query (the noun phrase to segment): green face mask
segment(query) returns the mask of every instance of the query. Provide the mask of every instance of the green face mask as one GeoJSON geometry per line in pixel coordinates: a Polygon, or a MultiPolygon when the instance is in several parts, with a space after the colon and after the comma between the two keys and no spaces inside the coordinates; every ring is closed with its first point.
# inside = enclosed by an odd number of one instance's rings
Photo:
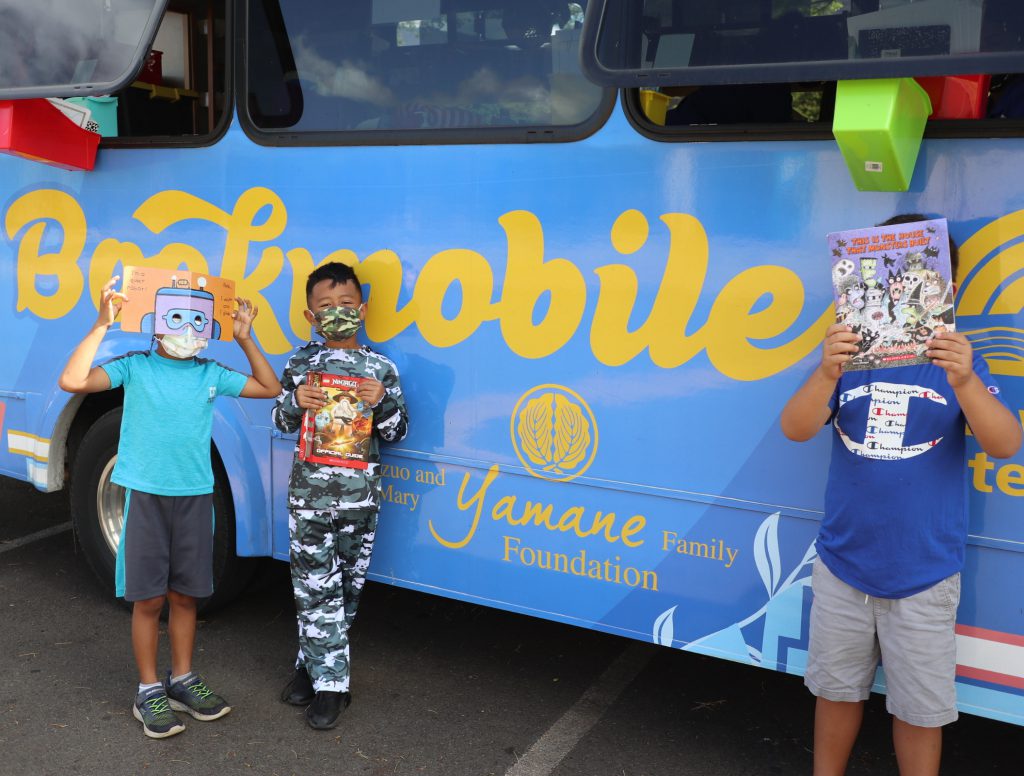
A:
{"type": "Polygon", "coordinates": [[[329,341],[344,341],[355,335],[359,331],[361,324],[358,307],[351,307],[335,306],[314,312],[310,311],[317,323],[317,330],[329,341]]]}

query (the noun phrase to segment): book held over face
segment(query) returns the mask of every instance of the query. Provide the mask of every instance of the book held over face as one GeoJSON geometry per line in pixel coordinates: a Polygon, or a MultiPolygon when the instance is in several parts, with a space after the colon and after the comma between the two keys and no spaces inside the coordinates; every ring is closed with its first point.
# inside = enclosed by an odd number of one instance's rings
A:
{"type": "Polygon", "coordinates": [[[121,309],[120,321],[122,331],[159,335],[182,335],[190,332],[193,336],[204,339],[233,340],[233,324],[232,313],[235,309],[235,282],[228,279],[185,270],[170,270],[154,267],[124,266],[123,291],[127,298],[121,309]]]}
{"type": "Polygon", "coordinates": [[[303,417],[300,433],[299,456],[301,460],[328,465],[364,469],[368,467],[372,426],[372,409],[356,396],[356,388],[365,378],[316,372],[308,372],[306,376],[308,386],[322,388],[327,397],[325,406],[317,410],[307,410],[303,417]]]}
{"type": "Polygon", "coordinates": [[[945,218],[915,222],[842,231],[827,234],[831,257],[831,276],[837,322],[849,326],[862,337],[859,351],[842,367],[846,371],[930,363],[925,343],[937,333],[955,331],[953,288],[947,223],[945,218]]]}

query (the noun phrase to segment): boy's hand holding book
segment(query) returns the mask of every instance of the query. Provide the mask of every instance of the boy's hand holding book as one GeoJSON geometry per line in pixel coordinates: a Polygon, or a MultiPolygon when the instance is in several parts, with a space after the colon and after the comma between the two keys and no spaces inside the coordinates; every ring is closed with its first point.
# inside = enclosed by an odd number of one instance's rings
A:
{"type": "Polygon", "coordinates": [[[254,306],[249,299],[245,299],[237,296],[235,300],[238,306],[231,314],[233,321],[233,336],[236,341],[240,342],[251,339],[251,329],[252,323],[258,313],[258,307],[254,306]]]}
{"type": "Polygon", "coordinates": [[[842,372],[842,365],[859,351],[860,335],[853,332],[850,326],[836,323],[830,326],[826,333],[823,345],[822,359],[820,370],[823,376],[833,383],[838,380],[842,372]]]}
{"type": "Polygon", "coordinates": [[[327,394],[320,386],[311,386],[304,383],[296,388],[294,393],[297,406],[305,410],[318,410],[325,406],[327,402],[327,394]]]}
{"type": "Polygon", "coordinates": [[[113,276],[103,287],[98,308],[99,314],[96,323],[96,327],[109,328],[119,314],[121,305],[127,298],[124,294],[115,290],[116,285],[121,276],[113,276]]]}
{"type": "Polygon", "coordinates": [[[957,389],[967,384],[974,374],[973,363],[973,354],[971,344],[963,334],[956,332],[938,332],[934,337],[926,342],[927,349],[926,354],[934,364],[944,369],[949,383],[952,388],[957,389]]]}
{"type": "Polygon", "coordinates": [[[371,408],[376,407],[383,397],[385,393],[385,389],[382,383],[376,380],[370,379],[364,379],[356,389],[356,394],[358,398],[371,408]]]}

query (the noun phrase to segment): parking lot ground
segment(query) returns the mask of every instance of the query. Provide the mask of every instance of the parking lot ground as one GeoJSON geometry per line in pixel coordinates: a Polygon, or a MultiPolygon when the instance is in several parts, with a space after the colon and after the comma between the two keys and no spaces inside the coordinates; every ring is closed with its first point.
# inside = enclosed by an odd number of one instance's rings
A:
{"type": "MultiPolygon", "coordinates": [[[[349,776],[688,776],[763,776],[810,773],[813,702],[798,678],[380,584],[368,584],[353,635],[353,702],[334,731],[316,733],[305,725],[301,711],[280,703],[278,693],[290,674],[295,648],[294,613],[286,565],[267,561],[251,588],[234,604],[200,621],[195,665],[235,708],[229,716],[210,724],[188,720],[186,733],[164,741],[147,740],[129,711],[136,680],[129,640],[129,612],[97,584],[67,529],[66,503],[61,494],[39,494],[26,484],[0,480],[0,501],[19,516],[0,523],[0,774],[279,774],[349,776]]],[[[1020,774],[1023,728],[966,716],[947,729],[944,775],[1020,774]]],[[[868,703],[865,725],[849,771],[852,776],[896,774],[883,698],[868,703]]]]}

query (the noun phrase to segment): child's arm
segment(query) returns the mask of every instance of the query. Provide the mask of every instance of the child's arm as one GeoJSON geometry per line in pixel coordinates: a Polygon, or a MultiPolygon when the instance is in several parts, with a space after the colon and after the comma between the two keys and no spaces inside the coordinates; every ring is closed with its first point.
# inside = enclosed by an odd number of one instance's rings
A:
{"type": "Polygon", "coordinates": [[[926,353],[936,365],[945,369],[948,380],[955,393],[972,432],[985,453],[995,458],[1007,458],[1015,454],[1020,448],[1023,428],[1010,411],[994,396],[989,392],[974,370],[972,346],[962,333],[941,332],[926,343],[929,349],[926,353]]]}
{"type": "Polygon", "coordinates": [[[829,402],[842,371],[842,364],[857,352],[860,335],[853,333],[851,327],[834,323],[827,331],[823,346],[821,363],[791,398],[783,410],[780,421],[783,433],[792,441],[806,441],[815,436],[829,418],[829,402]]]}
{"type": "Polygon", "coordinates": [[[406,435],[408,428],[408,416],[397,372],[389,368],[383,376],[383,381],[365,380],[359,386],[356,392],[358,397],[374,409],[374,424],[382,439],[387,442],[401,441],[406,435]]]}
{"type": "Polygon", "coordinates": [[[304,372],[297,373],[293,365],[294,355],[287,364],[280,380],[281,389],[275,400],[275,404],[272,413],[272,419],[276,427],[284,433],[294,433],[299,429],[305,409],[318,410],[326,405],[326,393],[321,389],[307,385],[304,381],[304,372]]]}
{"type": "Polygon", "coordinates": [[[111,385],[107,372],[101,367],[93,367],[92,363],[103,338],[119,312],[121,303],[126,299],[125,295],[113,289],[120,277],[115,275],[102,289],[98,317],[89,332],[72,353],[58,382],[59,388],[72,393],[91,393],[109,389],[111,385]]]}
{"type": "Polygon", "coordinates": [[[239,306],[232,314],[234,338],[247,357],[252,373],[239,395],[246,398],[275,398],[281,391],[281,385],[266,358],[251,337],[251,325],[258,312],[258,308],[252,305],[250,301],[239,297],[235,299],[239,306]]]}

